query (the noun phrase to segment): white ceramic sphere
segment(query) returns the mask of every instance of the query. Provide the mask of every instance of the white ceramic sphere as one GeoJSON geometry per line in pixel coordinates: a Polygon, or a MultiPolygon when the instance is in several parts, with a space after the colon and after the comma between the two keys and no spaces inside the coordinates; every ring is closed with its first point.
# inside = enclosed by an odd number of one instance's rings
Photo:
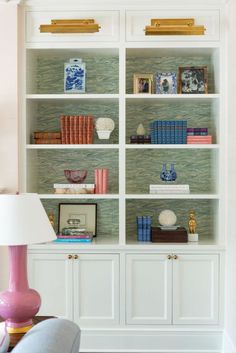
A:
{"type": "Polygon", "coordinates": [[[160,214],[158,219],[160,224],[160,225],[165,226],[174,226],[176,224],[177,218],[175,214],[172,210],[163,210],[160,214]]]}

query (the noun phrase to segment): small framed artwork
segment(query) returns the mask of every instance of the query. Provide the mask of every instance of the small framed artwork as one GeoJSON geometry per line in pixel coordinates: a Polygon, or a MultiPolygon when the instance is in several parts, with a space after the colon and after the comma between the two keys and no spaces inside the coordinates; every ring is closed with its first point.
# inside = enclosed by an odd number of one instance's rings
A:
{"type": "Polygon", "coordinates": [[[58,234],[64,234],[68,235],[70,232],[75,233],[76,229],[80,232],[91,232],[95,237],[97,230],[97,203],[59,203],[59,219],[58,234]]]}
{"type": "Polygon", "coordinates": [[[70,59],[69,62],[64,64],[64,92],[67,93],[85,93],[85,75],[86,71],[85,67],[85,63],[83,63],[81,59],[70,59]]]}
{"type": "Polygon", "coordinates": [[[153,75],[151,74],[134,74],[133,79],[133,93],[136,94],[143,94],[152,93],[153,89],[153,75]]]}
{"type": "Polygon", "coordinates": [[[165,72],[161,73],[157,73],[156,78],[156,93],[159,94],[176,94],[177,92],[177,80],[176,73],[174,72],[165,72]]]}
{"type": "Polygon", "coordinates": [[[206,66],[202,67],[179,67],[178,89],[178,93],[183,94],[204,94],[208,93],[208,71],[206,66]]]}

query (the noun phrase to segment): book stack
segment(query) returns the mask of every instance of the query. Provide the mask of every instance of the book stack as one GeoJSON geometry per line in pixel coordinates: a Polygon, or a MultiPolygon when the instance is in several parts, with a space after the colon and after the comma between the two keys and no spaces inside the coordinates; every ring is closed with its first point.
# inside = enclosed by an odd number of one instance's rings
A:
{"type": "Polygon", "coordinates": [[[71,184],[67,183],[69,184],[54,184],[54,193],[57,194],[94,194],[95,192],[95,184],[71,184]]]}
{"type": "Polygon", "coordinates": [[[187,144],[212,144],[212,135],[208,135],[208,128],[187,128],[187,144]]]}
{"type": "Polygon", "coordinates": [[[37,144],[60,144],[62,143],[61,138],[61,133],[59,132],[50,132],[44,131],[46,132],[35,132],[33,133],[34,143],[37,144]]]}
{"type": "Polygon", "coordinates": [[[156,184],[150,184],[149,187],[149,193],[152,194],[188,194],[190,193],[190,189],[188,184],[184,185],[185,184],[171,184],[173,185],[165,184],[161,184],[154,185],[156,184]]]}
{"type": "Polygon", "coordinates": [[[130,143],[133,144],[150,144],[151,142],[151,136],[149,135],[134,135],[130,136],[130,143]]]}
{"type": "Polygon", "coordinates": [[[188,242],[188,237],[187,230],[183,227],[177,227],[175,230],[163,229],[165,227],[152,227],[151,230],[151,241],[154,242],[179,242],[188,242]]]}
{"type": "Polygon", "coordinates": [[[104,169],[95,169],[94,174],[95,172],[95,193],[98,194],[106,194],[108,190],[108,169],[106,168],[102,168],[104,169]]]}
{"type": "Polygon", "coordinates": [[[64,115],[60,117],[61,134],[62,144],[92,144],[93,142],[94,123],[94,119],[93,116],[86,116],[82,115],[78,116],[70,116],[64,115]]]}
{"type": "Polygon", "coordinates": [[[187,142],[187,121],[183,120],[171,121],[156,120],[156,121],[151,122],[149,126],[151,135],[151,143],[154,144],[186,144],[187,142]]]}
{"type": "Polygon", "coordinates": [[[58,234],[56,239],[55,242],[81,242],[88,243],[92,242],[93,238],[93,234],[90,232],[81,232],[81,234],[73,235],[68,235],[58,234]]]}
{"type": "Polygon", "coordinates": [[[136,217],[137,225],[137,240],[140,241],[151,241],[151,231],[152,217],[150,216],[138,216],[136,217]]]}

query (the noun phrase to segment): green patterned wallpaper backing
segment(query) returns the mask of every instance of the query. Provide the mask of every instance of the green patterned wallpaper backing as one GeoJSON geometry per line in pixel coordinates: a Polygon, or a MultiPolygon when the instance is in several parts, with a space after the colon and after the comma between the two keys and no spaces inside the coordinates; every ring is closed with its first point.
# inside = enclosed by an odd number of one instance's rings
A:
{"type": "Polygon", "coordinates": [[[208,103],[200,103],[178,102],[176,103],[172,101],[171,103],[161,102],[144,102],[143,100],[141,104],[134,104],[134,102],[127,102],[126,109],[126,143],[130,143],[130,136],[136,134],[137,127],[141,122],[146,130],[146,134],[150,133],[149,129],[149,125],[151,121],[158,120],[187,120],[187,127],[208,127],[208,133],[213,136],[213,143],[216,143],[216,130],[215,121],[211,113],[211,105],[208,103]]]}
{"type": "Polygon", "coordinates": [[[212,160],[214,156],[214,151],[208,150],[187,149],[169,150],[167,149],[163,150],[150,149],[146,150],[126,150],[126,193],[136,194],[149,193],[149,184],[163,184],[160,178],[160,171],[161,173],[163,163],[167,163],[167,168],[170,169],[170,164],[174,163],[177,176],[176,184],[190,184],[190,193],[208,193],[215,192],[215,188],[214,186],[216,177],[217,177],[212,169],[214,169],[212,160]]]}
{"type": "Polygon", "coordinates": [[[118,241],[119,231],[119,205],[118,200],[109,200],[101,199],[97,200],[97,199],[93,200],[89,199],[90,200],[71,200],[59,199],[55,200],[49,199],[47,200],[43,199],[42,202],[48,215],[51,211],[55,216],[55,228],[56,233],[58,230],[58,217],[59,203],[97,203],[97,237],[116,237],[118,241]]]}
{"type": "Polygon", "coordinates": [[[101,117],[107,117],[112,119],[115,123],[115,128],[111,135],[110,140],[101,140],[97,137],[97,133],[94,131],[94,143],[99,144],[117,144],[119,140],[119,107],[118,102],[111,102],[107,101],[106,103],[96,102],[81,102],[80,100],[70,103],[62,101],[47,103],[38,103],[35,112],[35,119],[36,123],[34,127],[35,131],[60,131],[60,115],[92,115],[95,119],[101,117]]]}
{"type": "Polygon", "coordinates": [[[118,150],[112,149],[106,150],[102,149],[84,150],[75,150],[72,149],[68,150],[43,150],[35,151],[35,156],[38,161],[38,190],[29,190],[43,194],[46,193],[53,193],[53,183],[67,183],[64,173],[64,169],[84,169],[88,170],[88,175],[85,181],[87,183],[94,183],[94,168],[109,168],[109,193],[118,193],[118,150]]]}
{"type": "Polygon", "coordinates": [[[217,201],[213,200],[176,200],[126,200],[126,238],[128,241],[137,240],[136,221],[136,216],[143,215],[149,215],[153,217],[153,221],[152,225],[157,227],[158,223],[158,217],[161,211],[165,209],[173,210],[176,214],[177,218],[177,224],[188,228],[188,214],[189,210],[193,209],[196,211],[197,223],[197,231],[200,240],[204,240],[213,239],[215,236],[214,219],[217,219],[215,212],[217,207],[217,201]]]}
{"type": "Polygon", "coordinates": [[[64,63],[69,61],[70,58],[82,58],[83,62],[86,63],[86,93],[118,93],[119,89],[119,78],[118,80],[119,72],[119,60],[118,56],[104,56],[101,54],[94,54],[93,56],[84,54],[77,54],[71,53],[71,55],[64,52],[54,56],[48,57],[41,56],[39,55],[37,59],[37,66],[35,75],[36,85],[35,91],[30,93],[46,94],[53,93],[64,93],[64,63]]]}
{"type": "Polygon", "coordinates": [[[136,74],[148,73],[154,75],[154,92],[157,92],[155,87],[156,83],[155,77],[158,72],[174,72],[178,75],[178,67],[199,66],[208,66],[208,93],[214,93],[214,81],[213,68],[211,62],[210,57],[202,56],[195,56],[191,57],[187,56],[179,57],[181,56],[175,57],[137,57],[133,56],[127,58],[126,63],[126,93],[133,93],[133,74],[138,73],[136,74]]]}

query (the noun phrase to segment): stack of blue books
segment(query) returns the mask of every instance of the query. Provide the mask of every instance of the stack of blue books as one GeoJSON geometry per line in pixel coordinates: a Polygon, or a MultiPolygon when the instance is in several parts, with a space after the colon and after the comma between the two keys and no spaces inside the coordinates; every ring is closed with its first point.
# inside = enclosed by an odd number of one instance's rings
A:
{"type": "Polygon", "coordinates": [[[136,217],[137,223],[137,240],[140,241],[151,241],[151,231],[152,217],[150,216],[138,216],[136,217]]]}
{"type": "Polygon", "coordinates": [[[185,120],[168,121],[166,120],[158,120],[151,122],[149,126],[151,138],[151,144],[186,144],[187,142],[187,121],[185,120]]]}

